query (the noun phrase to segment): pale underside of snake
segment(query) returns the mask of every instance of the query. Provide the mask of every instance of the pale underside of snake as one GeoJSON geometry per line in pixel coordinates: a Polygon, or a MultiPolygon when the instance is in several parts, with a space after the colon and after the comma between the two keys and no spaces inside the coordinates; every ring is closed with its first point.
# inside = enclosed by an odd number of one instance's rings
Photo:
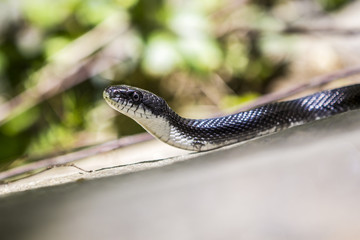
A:
{"type": "Polygon", "coordinates": [[[151,134],[162,141],[170,145],[187,150],[196,151],[204,151],[217,148],[269,134],[277,131],[335,115],[341,113],[360,108],[360,84],[320,92],[304,97],[293,100],[267,104],[251,110],[221,117],[205,119],[192,119],[184,118],[175,113],[167,104],[164,99],[148,91],[138,88],[125,85],[119,85],[107,87],[104,91],[103,95],[106,101],[111,107],[136,121],[151,134]]]}

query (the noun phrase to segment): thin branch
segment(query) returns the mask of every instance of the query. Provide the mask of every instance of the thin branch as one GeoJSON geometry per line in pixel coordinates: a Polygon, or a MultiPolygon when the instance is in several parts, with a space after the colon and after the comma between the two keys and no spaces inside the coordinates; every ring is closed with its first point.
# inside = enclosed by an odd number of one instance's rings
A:
{"type": "Polygon", "coordinates": [[[54,77],[48,80],[50,84],[43,85],[39,84],[32,88],[26,90],[17,96],[5,103],[0,106],[0,125],[5,123],[18,115],[39,103],[44,100],[49,98],[74,86],[82,82],[91,76],[95,74],[103,71],[118,62],[113,59],[108,59],[102,58],[98,55],[80,62],[73,67],[68,76],[65,76],[61,78],[54,77]]]}
{"type": "Polygon", "coordinates": [[[5,171],[0,173],[0,181],[9,178],[32,171],[42,168],[47,168],[58,165],[63,165],[70,162],[92,156],[107,152],[126,146],[134,144],[151,140],[153,138],[150,134],[144,133],[143,134],[139,134],[122,138],[91,147],[87,148],[74,152],[69,153],[64,155],[52,157],[22,166],[5,171]]]}
{"type": "Polygon", "coordinates": [[[258,98],[249,104],[248,104],[237,109],[237,111],[245,111],[265,104],[283,99],[312,88],[319,87],[329,83],[340,79],[349,77],[355,75],[360,74],[360,64],[358,66],[347,68],[325,75],[313,78],[308,83],[300,84],[291,88],[285,90],[268,94],[258,98]]]}
{"type": "Polygon", "coordinates": [[[240,33],[245,34],[250,32],[255,33],[259,33],[259,34],[268,32],[271,33],[294,35],[302,35],[319,34],[335,36],[355,36],[360,34],[360,28],[350,28],[346,29],[333,27],[313,27],[295,26],[290,25],[282,29],[267,29],[252,27],[244,26],[228,29],[224,32],[220,31],[217,35],[219,38],[223,38],[229,35],[236,33],[240,33]]]}
{"type": "Polygon", "coordinates": [[[21,93],[12,99],[0,105],[0,125],[1,125],[44,100],[49,98],[78,84],[90,77],[95,75],[128,58],[128,53],[126,49],[118,47],[119,41],[129,37],[128,24],[119,24],[118,18],[113,16],[106,20],[100,25],[73,42],[67,47],[52,58],[48,64],[30,77],[37,79],[37,84],[21,93]],[[102,48],[102,50],[91,56],[95,52],[102,48]],[[111,26],[111,22],[115,25],[117,26],[111,26]]]}
{"type": "Polygon", "coordinates": [[[348,29],[344,28],[326,27],[314,27],[308,28],[310,27],[296,26],[289,26],[285,28],[280,32],[287,34],[320,34],[318,33],[329,35],[337,35],[342,36],[340,35],[347,36],[356,35],[360,34],[360,28],[356,28],[348,29]]]}

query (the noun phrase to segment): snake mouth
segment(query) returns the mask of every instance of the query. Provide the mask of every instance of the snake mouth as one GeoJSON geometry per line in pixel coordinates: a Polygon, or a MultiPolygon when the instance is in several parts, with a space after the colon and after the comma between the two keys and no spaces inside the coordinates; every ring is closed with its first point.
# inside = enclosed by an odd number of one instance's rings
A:
{"type": "Polygon", "coordinates": [[[103,92],[103,98],[106,100],[110,98],[110,95],[108,91],[106,90],[109,88],[106,88],[103,92]]]}

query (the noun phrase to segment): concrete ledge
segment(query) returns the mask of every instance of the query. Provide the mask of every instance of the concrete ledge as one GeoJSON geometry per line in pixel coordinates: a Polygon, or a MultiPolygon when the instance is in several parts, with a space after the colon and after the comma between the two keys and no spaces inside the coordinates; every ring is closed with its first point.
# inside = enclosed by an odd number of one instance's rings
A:
{"type": "Polygon", "coordinates": [[[115,176],[82,181],[13,194],[0,198],[0,224],[3,230],[1,235],[5,239],[254,239],[360,239],[360,111],[353,111],[327,119],[287,130],[238,145],[198,155],[191,154],[192,159],[187,161],[182,160],[162,167],[115,176]]]}

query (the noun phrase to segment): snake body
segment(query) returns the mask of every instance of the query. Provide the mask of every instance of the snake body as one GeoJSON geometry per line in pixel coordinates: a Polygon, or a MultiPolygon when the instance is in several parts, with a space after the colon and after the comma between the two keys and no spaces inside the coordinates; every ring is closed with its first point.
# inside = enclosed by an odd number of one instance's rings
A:
{"type": "Polygon", "coordinates": [[[106,87],[103,94],[104,98],[111,107],[135,120],[150,133],[164,142],[176,147],[193,151],[203,151],[217,148],[279,131],[288,128],[331,116],[337,114],[360,108],[360,85],[353,85],[335,89],[320,92],[304,97],[293,100],[280,102],[270,103],[254,109],[226,116],[206,119],[192,119],[184,118],[175,113],[167,104],[164,99],[148,91],[142,89],[124,85],[106,87]]]}

